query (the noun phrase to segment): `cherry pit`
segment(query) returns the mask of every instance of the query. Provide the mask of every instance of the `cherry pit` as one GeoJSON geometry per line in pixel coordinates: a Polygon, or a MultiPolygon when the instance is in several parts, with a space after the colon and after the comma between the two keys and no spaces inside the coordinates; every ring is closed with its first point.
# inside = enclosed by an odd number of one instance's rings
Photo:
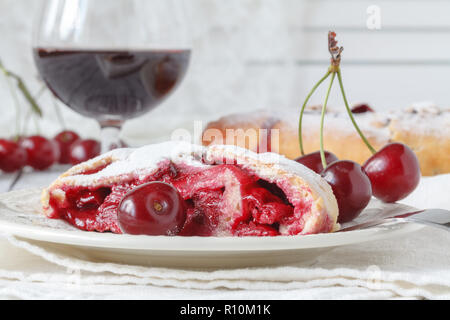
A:
{"type": "Polygon", "coordinates": [[[307,97],[300,114],[299,129],[299,143],[302,156],[295,160],[322,176],[330,185],[336,198],[339,209],[339,223],[349,222],[359,216],[362,211],[366,208],[373,196],[386,203],[394,203],[407,197],[416,189],[420,181],[421,173],[419,162],[413,150],[401,143],[391,143],[378,151],[374,149],[358,126],[353,114],[360,114],[374,111],[371,107],[365,104],[350,108],[345,92],[340,65],[342,56],[343,48],[338,46],[335,32],[329,32],[328,37],[329,51],[331,55],[331,65],[324,77],[317,83],[307,97]],[[362,166],[352,161],[340,160],[333,154],[325,150],[324,141],[324,122],[329,96],[336,77],[338,78],[343,99],[349,116],[357,132],[365,144],[373,154],[362,166]],[[305,154],[302,135],[302,128],[303,116],[310,98],[323,82],[331,77],[322,111],[320,133],[320,151],[313,153],[305,154]]]}

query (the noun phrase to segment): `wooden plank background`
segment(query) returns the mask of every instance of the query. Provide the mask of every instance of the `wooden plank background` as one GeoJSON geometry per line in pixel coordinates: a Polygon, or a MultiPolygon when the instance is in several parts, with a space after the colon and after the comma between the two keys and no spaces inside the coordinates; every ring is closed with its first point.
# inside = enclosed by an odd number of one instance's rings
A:
{"type": "MultiPolygon", "coordinates": [[[[228,113],[266,109],[278,110],[288,108],[298,109],[310,88],[325,73],[329,58],[327,50],[327,32],[331,29],[338,33],[338,39],[345,48],[343,62],[343,73],[349,99],[352,103],[368,102],[378,109],[402,108],[421,101],[432,101],[443,106],[450,105],[450,1],[436,0],[216,0],[173,0],[176,5],[185,4],[193,42],[193,59],[187,78],[173,96],[155,111],[142,118],[132,121],[126,127],[125,136],[142,136],[143,130],[149,136],[156,134],[148,124],[164,121],[170,128],[192,120],[207,121],[228,113]],[[368,8],[375,5],[380,9],[381,27],[378,31],[367,29],[368,8]]],[[[0,36],[0,58],[10,67],[27,79],[34,92],[39,88],[31,55],[32,21],[40,1],[18,0],[0,0],[0,36]]],[[[0,94],[3,116],[0,120],[0,135],[12,131],[15,113],[8,87],[4,80],[0,78],[0,94]]],[[[64,117],[76,128],[83,126],[87,135],[98,135],[97,126],[94,121],[84,119],[64,107],[64,117]]],[[[46,116],[41,122],[41,127],[58,130],[52,104],[45,97],[42,102],[46,116]]],[[[337,89],[329,102],[334,105],[343,105],[337,89]]],[[[322,103],[324,89],[313,98],[312,103],[322,103]]]]}

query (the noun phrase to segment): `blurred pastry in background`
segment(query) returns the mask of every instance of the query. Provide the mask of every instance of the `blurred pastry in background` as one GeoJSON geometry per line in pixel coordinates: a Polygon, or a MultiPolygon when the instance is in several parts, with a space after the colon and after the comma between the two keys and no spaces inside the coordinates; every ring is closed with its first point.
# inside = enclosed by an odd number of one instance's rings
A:
{"type": "MultiPolygon", "coordinates": [[[[380,112],[366,104],[356,105],[352,110],[361,129],[375,149],[380,149],[387,144],[393,142],[403,143],[412,148],[419,158],[422,174],[428,176],[450,173],[450,108],[442,108],[430,103],[421,103],[404,109],[380,112]]],[[[259,111],[250,113],[229,115],[208,124],[201,139],[204,145],[219,144],[234,144],[258,152],[264,152],[268,151],[277,152],[291,159],[295,159],[300,156],[298,133],[298,125],[299,111],[259,111]]],[[[329,108],[324,131],[325,149],[337,155],[339,159],[348,159],[363,164],[372,154],[363,142],[354,128],[344,108],[338,110],[329,108]]],[[[304,116],[303,134],[305,153],[311,153],[320,149],[320,124],[321,106],[310,106],[304,116]]]]}

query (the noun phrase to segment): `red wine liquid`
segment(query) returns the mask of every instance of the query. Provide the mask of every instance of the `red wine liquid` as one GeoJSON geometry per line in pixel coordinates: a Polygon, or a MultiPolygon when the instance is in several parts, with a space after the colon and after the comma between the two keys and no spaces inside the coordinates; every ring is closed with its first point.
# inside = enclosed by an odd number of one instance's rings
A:
{"type": "Polygon", "coordinates": [[[34,50],[34,58],[39,71],[44,80],[56,96],[71,108],[83,115],[101,120],[124,120],[139,116],[155,108],[171,93],[182,80],[187,70],[190,59],[190,50],[166,51],[118,51],[50,50],[39,48],[34,50]]]}

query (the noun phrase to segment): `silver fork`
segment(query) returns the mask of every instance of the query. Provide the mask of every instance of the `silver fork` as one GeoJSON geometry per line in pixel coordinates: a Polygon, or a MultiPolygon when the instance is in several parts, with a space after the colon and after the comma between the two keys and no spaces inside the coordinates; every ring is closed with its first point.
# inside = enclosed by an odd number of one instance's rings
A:
{"type": "Polygon", "coordinates": [[[359,224],[339,230],[339,232],[344,232],[358,230],[367,228],[379,225],[393,219],[404,220],[402,221],[417,223],[450,231],[450,211],[445,210],[441,209],[429,209],[425,210],[417,211],[386,218],[379,218],[375,220],[359,224]]]}

